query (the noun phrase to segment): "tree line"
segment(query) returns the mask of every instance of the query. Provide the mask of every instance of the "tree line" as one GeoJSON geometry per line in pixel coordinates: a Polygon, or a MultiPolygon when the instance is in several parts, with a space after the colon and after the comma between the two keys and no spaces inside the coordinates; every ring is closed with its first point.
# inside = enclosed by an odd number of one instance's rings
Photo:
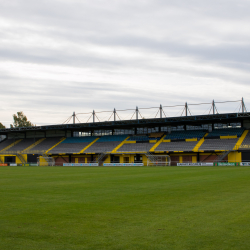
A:
{"type": "MultiPolygon", "coordinates": [[[[27,127],[36,126],[30,122],[27,118],[22,111],[18,112],[16,113],[18,114],[13,114],[13,124],[10,124],[10,128],[21,127],[27,127]]],[[[2,129],[6,128],[0,121],[0,129],[2,129]]]]}

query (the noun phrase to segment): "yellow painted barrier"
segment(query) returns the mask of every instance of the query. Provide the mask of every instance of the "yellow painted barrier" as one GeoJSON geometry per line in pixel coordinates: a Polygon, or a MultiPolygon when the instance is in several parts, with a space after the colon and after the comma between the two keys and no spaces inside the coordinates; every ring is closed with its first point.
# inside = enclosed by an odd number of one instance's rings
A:
{"type": "Polygon", "coordinates": [[[64,137],[62,138],[61,139],[61,140],[49,149],[44,153],[46,154],[51,150],[58,145],[67,138],[64,137]]]}
{"type": "Polygon", "coordinates": [[[203,143],[205,141],[205,137],[209,134],[207,132],[204,137],[200,139],[200,140],[196,145],[193,150],[194,152],[198,152],[200,147],[203,143]]]}
{"type": "Polygon", "coordinates": [[[100,139],[98,138],[97,138],[89,144],[79,152],[79,154],[83,153],[83,152],[96,142],[96,141],[100,139]]]}
{"type": "Polygon", "coordinates": [[[114,149],[113,149],[111,153],[116,153],[119,148],[125,143],[126,143],[130,136],[129,136],[124,140],[114,149]]]}
{"type": "Polygon", "coordinates": [[[245,130],[237,142],[234,148],[234,150],[238,150],[244,140],[247,135],[249,131],[250,130],[245,130]]]}

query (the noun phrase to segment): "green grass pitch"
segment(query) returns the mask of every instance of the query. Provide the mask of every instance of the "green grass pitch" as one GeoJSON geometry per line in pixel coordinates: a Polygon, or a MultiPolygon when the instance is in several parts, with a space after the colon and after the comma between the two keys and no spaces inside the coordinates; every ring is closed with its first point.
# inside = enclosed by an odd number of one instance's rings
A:
{"type": "Polygon", "coordinates": [[[213,250],[250,249],[250,167],[244,167],[79,167],[0,167],[0,250],[14,250],[18,249],[29,250],[71,250],[75,249],[102,250],[106,249],[113,250],[134,249],[152,250],[165,249],[196,250],[209,249],[213,250]]]}

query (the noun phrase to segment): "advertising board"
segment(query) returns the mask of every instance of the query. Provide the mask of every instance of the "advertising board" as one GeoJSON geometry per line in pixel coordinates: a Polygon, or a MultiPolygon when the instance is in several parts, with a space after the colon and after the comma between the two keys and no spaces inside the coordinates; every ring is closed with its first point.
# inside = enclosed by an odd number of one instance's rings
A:
{"type": "Polygon", "coordinates": [[[103,166],[144,166],[144,164],[142,163],[104,163],[103,166]]]}
{"type": "Polygon", "coordinates": [[[241,162],[240,165],[243,166],[250,166],[250,162],[241,162]]]}
{"type": "Polygon", "coordinates": [[[98,163],[63,163],[63,166],[98,166],[98,163]]]}
{"type": "Polygon", "coordinates": [[[238,166],[241,164],[238,162],[214,162],[214,166],[238,166]]]}
{"type": "Polygon", "coordinates": [[[177,163],[177,166],[213,166],[213,163],[177,163]]]}

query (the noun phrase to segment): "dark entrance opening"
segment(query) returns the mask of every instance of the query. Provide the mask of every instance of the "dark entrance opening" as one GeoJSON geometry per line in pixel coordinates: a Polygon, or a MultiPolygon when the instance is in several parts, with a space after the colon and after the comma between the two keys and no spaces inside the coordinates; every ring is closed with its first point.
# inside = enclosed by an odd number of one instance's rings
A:
{"type": "Polygon", "coordinates": [[[137,163],[142,163],[142,156],[140,154],[136,154],[135,159],[134,157],[134,162],[137,163]]]}
{"type": "Polygon", "coordinates": [[[120,163],[120,157],[118,156],[111,155],[111,163],[120,163]]]}
{"type": "Polygon", "coordinates": [[[14,156],[5,156],[5,163],[16,163],[16,157],[14,156]]]}
{"type": "Polygon", "coordinates": [[[247,150],[245,151],[240,152],[242,153],[242,162],[250,162],[250,151],[247,150]]]}
{"type": "Polygon", "coordinates": [[[39,155],[37,154],[28,154],[27,157],[27,162],[30,163],[37,163],[37,159],[39,155]]]}

